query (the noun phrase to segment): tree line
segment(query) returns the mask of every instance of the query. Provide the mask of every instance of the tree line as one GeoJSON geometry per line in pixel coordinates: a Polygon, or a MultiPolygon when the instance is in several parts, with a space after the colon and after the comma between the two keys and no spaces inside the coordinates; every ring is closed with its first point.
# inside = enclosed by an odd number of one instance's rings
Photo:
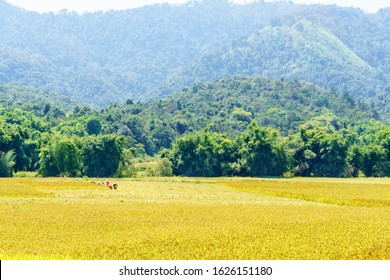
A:
{"type": "MultiPolygon", "coordinates": [[[[257,122],[252,121],[243,132],[234,137],[206,129],[192,133],[186,133],[174,139],[170,147],[161,149],[158,153],[168,170],[162,173],[183,176],[215,177],[220,176],[305,176],[338,177],[365,176],[390,176],[390,128],[382,123],[374,120],[358,123],[345,121],[331,114],[324,114],[313,118],[301,125],[297,131],[282,135],[278,129],[258,125],[257,122]]],[[[132,158],[146,155],[142,145],[129,142],[124,136],[113,134],[102,134],[102,126],[99,120],[94,118],[85,121],[84,124],[76,123],[73,128],[77,131],[77,126],[83,127],[79,136],[76,132],[66,136],[64,127],[57,131],[61,124],[53,127],[57,118],[48,115],[46,121],[22,110],[15,109],[13,113],[8,112],[1,115],[2,123],[0,130],[0,176],[11,177],[14,171],[37,171],[41,176],[104,177],[130,175],[132,158]]]]}
{"type": "Polygon", "coordinates": [[[72,132],[70,136],[63,132],[56,131],[61,124],[61,120],[67,117],[57,108],[52,108],[47,104],[36,107],[40,115],[33,110],[22,109],[9,106],[0,109],[0,177],[11,177],[14,172],[25,171],[36,171],[42,176],[68,176],[77,177],[81,176],[98,177],[118,176],[120,165],[126,162],[125,142],[122,136],[111,134],[101,134],[100,122],[96,119],[90,118],[83,123],[79,123],[73,127],[72,131],[77,133],[77,128],[81,126],[86,134],[78,135],[72,132]]]}
{"type": "Polygon", "coordinates": [[[309,122],[302,126],[297,133],[282,137],[277,130],[260,126],[254,122],[249,125],[246,130],[235,139],[231,139],[220,133],[205,131],[179,138],[174,141],[171,149],[165,149],[160,152],[161,156],[168,159],[172,162],[173,174],[187,176],[204,176],[208,177],[225,176],[249,176],[258,177],[281,176],[350,177],[355,176],[390,176],[390,128],[375,123],[352,126],[341,127],[327,116],[309,122]]]}

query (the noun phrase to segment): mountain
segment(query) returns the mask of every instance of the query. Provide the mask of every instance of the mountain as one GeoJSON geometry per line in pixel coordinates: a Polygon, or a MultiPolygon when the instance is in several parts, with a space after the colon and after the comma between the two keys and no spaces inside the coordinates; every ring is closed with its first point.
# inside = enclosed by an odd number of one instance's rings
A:
{"type": "Polygon", "coordinates": [[[353,92],[356,96],[363,97],[373,96],[377,91],[384,87],[385,83],[380,77],[384,73],[380,70],[376,69],[359,57],[338,38],[322,27],[307,21],[301,21],[291,26],[266,27],[248,37],[233,43],[229,46],[202,56],[196,63],[173,77],[179,79],[170,83],[177,84],[181,81],[190,84],[197,81],[206,81],[212,79],[219,79],[227,76],[248,75],[258,75],[268,77],[284,77],[284,78],[305,80],[324,87],[335,88],[339,91],[346,91],[353,92]]]}
{"type": "Polygon", "coordinates": [[[195,1],[181,5],[153,5],[131,10],[79,14],[67,12],[39,14],[14,7],[0,0],[0,82],[15,83],[55,92],[80,104],[86,104],[96,108],[105,107],[114,102],[124,102],[128,99],[139,100],[154,99],[164,97],[193,82],[219,79],[227,75],[262,75],[272,77],[295,78],[311,82],[340,91],[348,91],[354,96],[366,99],[383,93],[390,80],[390,32],[389,28],[390,14],[389,9],[383,9],[374,14],[367,14],[358,9],[319,5],[299,5],[282,1],[273,3],[260,1],[243,5],[232,4],[225,0],[213,0],[195,1]]]}

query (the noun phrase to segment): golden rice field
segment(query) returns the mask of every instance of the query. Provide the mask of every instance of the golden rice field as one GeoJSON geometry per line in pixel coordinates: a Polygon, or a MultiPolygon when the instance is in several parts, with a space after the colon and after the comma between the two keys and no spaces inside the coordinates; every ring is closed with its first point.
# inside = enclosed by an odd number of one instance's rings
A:
{"type": "Polygon", "coordinates": [[[155,259],[208,259],[287,259],[390,259],[390,179],[222,179],[154,178],[118,180],[119,188],[114,190],[99,186],[92,179],[13,178],[0,180],[0,259],[155,259]]]}

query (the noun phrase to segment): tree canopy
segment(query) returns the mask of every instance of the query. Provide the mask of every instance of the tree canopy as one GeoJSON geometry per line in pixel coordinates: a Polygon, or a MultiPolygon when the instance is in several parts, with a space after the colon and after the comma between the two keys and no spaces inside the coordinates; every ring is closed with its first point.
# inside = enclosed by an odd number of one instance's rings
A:
{"type": "Polygon", "coordinates": [[[1,0],[0,19],[0,81],[26,85],[56,93],[72,102],[96,108],[106,107],[111,103],[162,98],[193,83],[209,81],[234,76],[262,75],[268,77],[305,80],[324,87],[333,88],[339,92],[347,91],[353,96],[374,100],[378,110],[386,111],[388,98],[386,93],[390,83],[390,32],[388,26],[390,15],[389,9],[383,9],[374,14],[368,14],[359,9],[343,8],[332,5],[301,5],[286,1],[261,1],[240,5],[224,0],[212,0],[194,1],[181,5],[152,5],[132,10],[78,14],[70,12],[40,14],[19,9],[1,0]]]}

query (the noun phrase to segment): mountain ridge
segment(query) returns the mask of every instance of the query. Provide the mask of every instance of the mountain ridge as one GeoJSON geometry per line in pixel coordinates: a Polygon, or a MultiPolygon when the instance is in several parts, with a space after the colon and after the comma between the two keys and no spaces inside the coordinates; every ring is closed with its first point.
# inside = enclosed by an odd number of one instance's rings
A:
{"type": "MultiPolygon", "coordinates": [[[[1,0],[0,4],[6,8],[0,10],[0,39],[2,47],[0,54],[0,81],[17,83],[46,89],[63,95],[75,102],[97,108],[105,107],[114,102],[124,102],[128,99],[141,100],[162,98],[192,83],[181,76],[183,70],[193,66],[195,61],[199,61],[206,55],[231,46],[261,30],[278,30],[281,39],[287,39],[289,32],[280,30],[287,28],[293,29],[310,22],[315,27],[317,38],[301,37],[302,32],[293,32],[293,40],[300,40],[320,49],[323,43],[338,42],[332,46],[341,51],[341,56],[348,59],[334,63],[339,69],[333,69],[333,64],[326,65],[330,72],[335,71],[331,79],[318,82],[324,76],[318,74],[319,60],[306,61],[311,76],[304,75],[298,76],[273,74],[277,77],[298,78],[342,91],[347,90],[353,95],[366,98],[383,93],[390,80],[390,32],[387,27],[390,16],[387,8],[368,15],[359,9],[341,8],[336,6],[302,5],[285,2],[260,2],[237,6],[224,0],[206,0],[177,6],[167,5],[154,5],[131,10],[100,13],[88,13],[81,15],[75,13],[41,14],[26,11],[12,6],[1,0]],[[344,76],[338,74],[342,68],[346,69],[344,76]],[[16,73],[15,68],[23,70],[16,73]]],[[[247,69],[243,68],[231,75],[254,75],[247,69]]],[[[194,80],[213,80],[222,76],[214,77],[210,75],[200,79],[196,76],[194,80]]],[[[332,58],[338,57],[327,49],[321,53],[329,52],[332,58]]],[[[262,75],[267,76],[271,70],[264,69],[262,75]]],[[[277,65],[279,57],[269,63],[277,65]]],[[[270,48],[268,55],[272,55],[274,48],[270,48]]],[[[233,63],[241,61],[239,56],[233,63]]],[[[276,45],[268,42],[270,46],[276,45]]]]}
{"type": "MultiPolygon", "coordinates": [[[[189,67],[173,77],[181,80],[185,79],[187,84],[199,81],[203,82],[211,79],[219,79],[226,76],[247,75],[256,75],[268,77],[278,77],[300,79],[308,81],[323,87],[332,87],[340,91],[349,91],[360,97],[371,97],[377,89],[370,86],[377,84],[382,88],[386,84],[381,81],[376,81],[380,71],[371,67],[368,62],[361,59],[335,36],[320,26],[315,25],[308,21],[304,20],[295,24],[291,27],[285,26],[272,27],[268,26],[241,40],[233,43],[228,47],[203,55],[195,65],[189,67]],[[339,79],[343,80],[343,86],[338,85],[339,79]]],[[[170,82],[174,84],[181,83],[176,81],[170,82]]]]}

